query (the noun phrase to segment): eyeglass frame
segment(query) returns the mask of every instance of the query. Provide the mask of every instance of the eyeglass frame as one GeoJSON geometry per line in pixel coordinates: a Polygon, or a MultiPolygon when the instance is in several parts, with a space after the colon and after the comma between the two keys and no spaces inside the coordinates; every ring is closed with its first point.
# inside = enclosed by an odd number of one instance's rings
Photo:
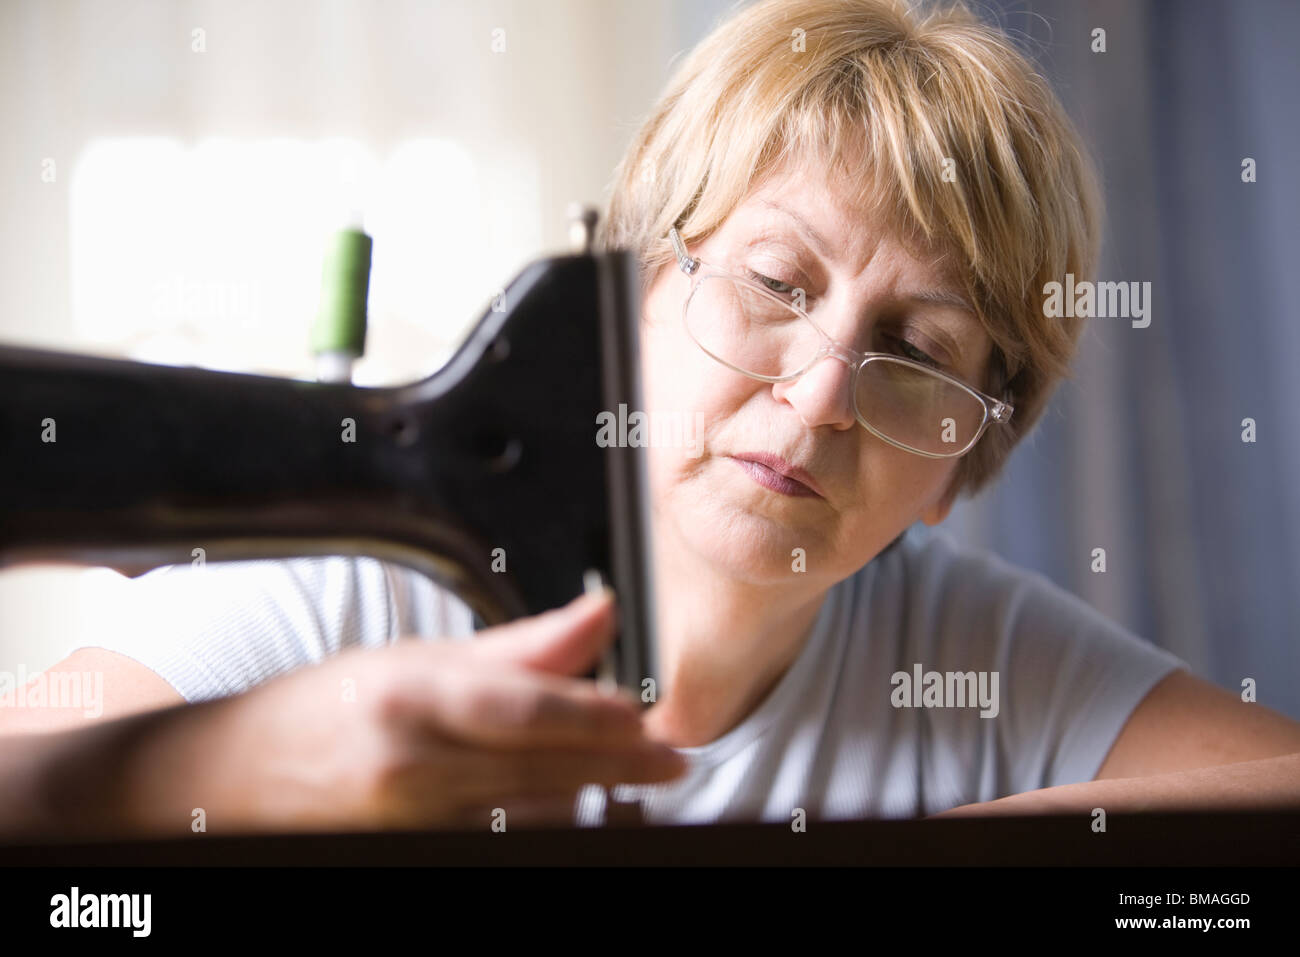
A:
{"type": "Polygon", "coordinates": [[[855,417],[860,424],[878,438],[899,449],[928,458],[944,459],[961,457],[972,450],[992,423],[1007,424],[1015,408],[1006,401],[976,389],[954,376],[917,361],[888,353],[860,352],[843,345],[828,334],[800,307],[782,298],[778,293],[747,277],[740,276],[689,255],[677,227],[671,227],[669,236],[679,268],[693,281],[683,304],[682,318],[685,331],[701,350],[716,361],[749,378],[774,383],[796,380],[826,357],[833,356],[848,364],[853,372],[850,387],[855,417]],[[711,277],[725,278],[740,284],[793,311],[810,324],[822,338],[822,345],[815,356],[794,374],[777,377],[765,376],[742,369],[716,355],[699,342],[686,319],[691,302],[703,281],[711,277]],[[970,441],[959,451],[944,453],[927,452],[908,446],[885,435],[868,423],[858,408],[857,387],[859,374],[871,361],[880,359],[896,362],[919,370],[955,385],[979,400],[984,410],[983,420],[970,441]],[[707,267],[707,272],[700,273],[701,267],[707,267]]]}

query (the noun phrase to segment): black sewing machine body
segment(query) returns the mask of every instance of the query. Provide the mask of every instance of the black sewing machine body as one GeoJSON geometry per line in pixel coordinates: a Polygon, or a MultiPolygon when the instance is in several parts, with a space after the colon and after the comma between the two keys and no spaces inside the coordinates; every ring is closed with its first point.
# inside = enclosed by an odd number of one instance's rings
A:
{"type": "Polygon", "coordinates": [[[460,595],[488,625],[557,607],[583,591],[584,574],[594,569],[617,591],[620,623],[615,666],[620,683],[635,688],[655,673],[644,448],[601,448],[596,441],[597,414],[608,409],[641,408],[639,340],[640,291],[634,259],[624,252],[539,259],[521,272],[480,320],[447,364],[427,379],[396,388],[369,388],[163,366],[0,346],[0,564],[59,562],[108,566],[133,575],[164,564],[335,554],[370,555],[417,569],[460,595]]]}

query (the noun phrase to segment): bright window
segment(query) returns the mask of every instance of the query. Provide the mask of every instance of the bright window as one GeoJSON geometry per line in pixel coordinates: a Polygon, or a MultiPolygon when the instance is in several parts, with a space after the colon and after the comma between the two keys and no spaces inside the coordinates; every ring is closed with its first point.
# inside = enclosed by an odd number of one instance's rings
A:
{"type": "Polygon", "coordinates": [[[535,176],[525,156],[504,149],[495,156],[514,156],[517,166],[483,165],[458,143],[432,138],[406,141],[381,158],[357,141],[236,140],[213,138],[188,147],[170,138],[131,138],[94,141],[76,163],[71,189],[72,316],[79,341],[94,349],[144,361],[303,377],[314,374],[306,340],[318,303],[324,242],[331,231],[360,216],[374,240],[367,355],[355,372],[359,384],[396,383],[421,377],[437,369],[521,263],[539,254],[540,221],[535,176]]]}

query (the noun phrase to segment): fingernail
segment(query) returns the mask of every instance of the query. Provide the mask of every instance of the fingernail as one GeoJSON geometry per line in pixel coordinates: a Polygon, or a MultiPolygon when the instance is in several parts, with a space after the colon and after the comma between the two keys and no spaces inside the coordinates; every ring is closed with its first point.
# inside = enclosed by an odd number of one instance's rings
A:
{"type": "Polygon", "coordinates": [[[576,597],[566,606],[566,610],[578,614],[583,614],[594,608],[600,607],[614,601],[615,593],[608,585],[604,585],[598,590],[584,593],[576,597]]]}

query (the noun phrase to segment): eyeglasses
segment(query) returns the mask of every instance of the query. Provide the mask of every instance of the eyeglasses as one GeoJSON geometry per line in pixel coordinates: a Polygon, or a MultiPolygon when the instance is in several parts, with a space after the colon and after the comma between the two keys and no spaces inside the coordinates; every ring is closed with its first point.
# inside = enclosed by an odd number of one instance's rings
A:
{"type": "Polygon", "coordinates": [[[770,383],[795,380],[824,358],[832,356],[851,366],[855,415],[860,424],[883,441],[906,451],[932,458],[954,458],[972,449],[991,423],[1006,424],[1014,408],[1002,400],[972,388],[959,379],[917,361],[886,353],[861,353],[841,345],[823,331],[803,309],[760,283],[732,274],[690,257],[676,227],[669,233],[680,269],[693,280],[682,310],[687,333],[706,354],[726,366],[749,377],[770,383]]]}

